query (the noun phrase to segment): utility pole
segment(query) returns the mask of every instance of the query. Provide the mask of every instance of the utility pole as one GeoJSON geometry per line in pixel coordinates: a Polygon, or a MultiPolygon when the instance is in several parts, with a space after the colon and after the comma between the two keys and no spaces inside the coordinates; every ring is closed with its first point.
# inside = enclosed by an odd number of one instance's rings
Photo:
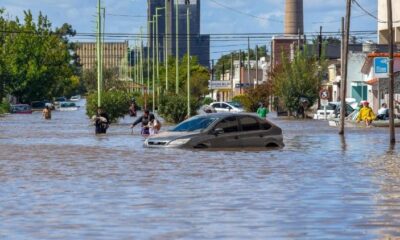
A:
{"type": "Polygon", "coordinates": [[[152,108],[153,114],[155,111],[155,79],[156,75],[155,66],[155,37],[156,39],[155,30],[156,21],[156,17],[154,14],[153,19],[152,30],[152,74],[152,108]]]}
{"type": "Polygon", "coordinates": [[[320,33],[318,37],[318,58],[319,62],[321,60],[322,52],[322,26],[320,26],[320,33]]]}
{"type": "Polygon", "coordinates": [[[176,32],[175,36],[176,44],[176,57],[176,83],[175,90],[176,94],[179,94],[179,2],[176,0],[175,3],[175,24],[176,32]]]}
{"type": "Polygon", "coordinates": [[[231,59],[230,74],[231,90],[231,99],[235,96],[233,96],[234,94],[233,78],[234,74],[234,56],[232,52],[231,54],[231,59]]]}
{"type": "Polygon", "coordinates": [[[394,38],[393,29],[392,4],[392,0],[387,0],[387,13],[388,19],[387,19],[389,34],[389,122],[390,140],[390,144],[394,145],[396,142],[395,136],[394,115],[394,38]]]}
{"type": "Polygon", "coordinates": [[[350,27],[351,7],[351,1],[353,0],[347,0],[346,7],[346,14],[345,29],[343,42],[344,42],[342,59],[343,59],[342,73],[341,86],[341,98],[340,119],[340,125],[339,134],[342,135],[344,134],[346,107],[346,103],[347,81],[348,59],[348,48],[350,27]]]}
{"type": "Polygon", "coordinates": [[[100,60],[101,64],[100,63],[101,70],[100,75],[101,73],[101,81],[100,83],[102,91],[104,87],[104,67],[104,40],[105,34],[104,36],[105,30],[105,7],[102,7],[101,10],[102,10],[103,20],[101,23],[102,30],[101,31],[101,40],[100,42],[101,56],[100,60]]]}
{"type": "MultiPolygon", "coordinates": [[[[129,84],[132,79],[131,68],[132,64],[131,57],[132,59],[131,49],[128,44],[128,72],[129,80],[128,82],[129,84]]],[[[133,92],[132,86],[130,89],[129,87],[129,92],[133,92]]],[[[133,87],[133,84],[132,85],[133,87]]]]}
{"type": "Polygon", "coordinates": [[[259,63],[258,58],[258,45],[256,45],[255,50],[256,66],[256,71],[255,69],[256,73],[255,71],[256,84],[255,85],[254,83],[254,87],[255,89],[257,84],[258,87],[259,83],[258,70],[259,70],[258,63],[259,63]]]}
{"type": "Polygon", "coordinates": [[[190,79],[191,75],[190,66],[190,5],[188,5],[187,8],[187,115],[188,119],[191,115],[190,100],[190,79]]]}
{"type": "MultiPolygon", "coordinates": [[[[150,29],[153,25],[153,21],[149,21],[148,24],[148,35],[147,52],[147,92],[151,91],[150,90],[150,46],[152,42],[152,35],[150,33],[150,29]]],[[[153,46],[153,50],[154,52],[154,48],[153,46]]],[[[154,32],[153,33],[154,35],[154,32]]]]}
{"type": "Polygon", "coordinates": [[[239,54],[239,93],[242,94],[242,52],[240,49],[239,54]]]}
{"type": "Polygon", "coordinates": [[[215,80],[214,77],[214,59],[212,59],[211,62],[211,80],[214,81],[215,80]]]}
{"type": "MultiPolygon", "coordinates": [[[[247,60],[248,64],[248,72],[247,70],[248,81],[249,85],[251,83],[251,79],[249,78],[251,78],[250,69],[251,68],[250,63],[250,37],[248,37],[248,62],[247,60]]],[[[253,84],[254,86],[254,81],[253,84]]]]}
{"type": "Polygon", "coordinates": [[[144,53],[143,46],[143,35],[142,37],[143,31],[141,26],[140,31],[140,39],[141,37],[140,44],[140,74],[141,84],[142,96],[144,93],[144,85],[145,87],[144,80],[143,58],[144,53]]]}
{"type": "Polygon", "coordinates": [[[165,47],[164,45],[165,51],[164,50],[165,65],[165,89],[168,93],[168,52],[169,36],[168,21],[169,9],[168,0],[165,0],[165,33],[164,37],[165,41],[165,47]]]}

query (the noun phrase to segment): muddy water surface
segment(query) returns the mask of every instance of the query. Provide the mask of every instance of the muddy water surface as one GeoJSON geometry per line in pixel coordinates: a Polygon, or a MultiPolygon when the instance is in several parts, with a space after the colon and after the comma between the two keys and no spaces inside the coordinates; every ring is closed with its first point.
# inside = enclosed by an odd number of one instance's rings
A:
{"type": "Polygon", "coordinates": [[[388,133],[386,129],[350,129],[344,138],[339,137],[336,129],[328,127],[326,122],[272,120],[284,129],[286,147],[280,150],[262,151],[245,150],[231,151],[197,151],[170,149],[146,149],[142,147],[143,139],[138,133],[138,128],[132,136],[129,126],[132,119],[127,118],[112,126],[106,136],[95,136],[93,127],[82,109],[75,112],[53,112],[53,119],[49,121],[42,120],[39,112],[29,115],[10,115],[0,119],[0,239],[380,239],[400,237],[400,144],[391,149],[387,145],[388,133]]]}

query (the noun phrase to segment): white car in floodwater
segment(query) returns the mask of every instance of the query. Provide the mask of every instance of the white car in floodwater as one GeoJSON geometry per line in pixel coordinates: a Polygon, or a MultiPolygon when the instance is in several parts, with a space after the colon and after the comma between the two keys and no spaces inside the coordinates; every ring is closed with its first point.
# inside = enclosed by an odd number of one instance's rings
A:
{"type": "Polygon", "coordinates": [[[79,108],[80,107],[75,104],[77,103],[71,102],[61,102],[59,106],[55,108],[57,109],[55,110],[62,111],[77,111],[79,108]]]}

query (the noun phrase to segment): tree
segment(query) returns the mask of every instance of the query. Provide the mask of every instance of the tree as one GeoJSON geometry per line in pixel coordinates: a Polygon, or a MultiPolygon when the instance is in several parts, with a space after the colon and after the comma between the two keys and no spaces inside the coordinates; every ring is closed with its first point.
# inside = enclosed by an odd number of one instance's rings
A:
{"type": "Polygon", "coordinates": [[[318,98],[318,94],[320,89],[321,73],[325,66],[325,60],[318,61],[316,56],[312,55],[311,56],[307,55],[307,48],[302,51],[297,51],[292,62],[291,63],[288,57],[284,55],[282,57],[283,60],[281,65],[275,68],[272,74],[273,88],[274,93],[289,112],[289,115],[297,111],[301,108],[300,103],[301,98],[304,98],[308,100],[308,106],[313,105],[318,98]]]}
{"type": "MultiPolygon", "coordinates": [[[[208,85],[209,78],[209,73],[208,69],[198,63],[197,57],[191,56],[190,64],[191,80],[190,82],[191,86],[191,95],[196,98],[198,98],[208,93],[209,92],[208,85]]],[[[179,64],[179,86],[180,92],[187,93],[187,55],[185,55],[179,64]]],[[[176,81],[176,67],[175,58],[170,57],[168,61],[168,72],[169,88],[169,92],[175,93],[176,81]]],[[[165,70],[165,66],[160,67],[160,82],[163,89],[165,88],[165,76],[166,72],[165,70]]]]}
{"type": "Polygon", "coordinates": [[[251,112],[255,112],[258,108],[260,103],[262,103],[266,105],[264,106],[268,106],[272,92],[272,87],[270,83],[263,83],[259,85],[258,85],[254,88],[250,88],[246,89],[244,94],[243,95],[239,95],[233,98],[234,101],[237,101],[241,103],[247,111],[251,112]]]}
{"type": "Polygon", "coordinates": [[[70,25],[65,24],[60,28],[53,32],[50,21],[40,12],[35,23],[31,11],[24,11],[24,21],[22,22],[17,18],[11,21],[3,19],[3,10],[0,14],[0,22],[7,30],[7,34],[1,38],[2,44],[0,59],[3,67],[0,71],[0,78],[5,83],[7,92],[17,97],[20,102],[29,103],[34,100],[49,99],[57,95],[64,95],[75,91],[71,89],[71,83],[75,83],[79,82],[79,70],[73,55],[72,56],[73,45],[69,43],[67,37],[73,35],[74,31],[70,25]]]}

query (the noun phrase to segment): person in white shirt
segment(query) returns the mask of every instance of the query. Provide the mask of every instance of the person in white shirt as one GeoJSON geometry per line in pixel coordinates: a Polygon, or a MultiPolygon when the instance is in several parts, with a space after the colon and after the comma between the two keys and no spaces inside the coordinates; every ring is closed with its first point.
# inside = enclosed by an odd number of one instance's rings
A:
{"type": "Polygon", "coordinates": [[[389,112],[387,106],[387,104],[386,103],[382,103],[381,107],[378,111],[377,119],[378,118],[380,120],[387,120],[389,116],[389,112]]]}

